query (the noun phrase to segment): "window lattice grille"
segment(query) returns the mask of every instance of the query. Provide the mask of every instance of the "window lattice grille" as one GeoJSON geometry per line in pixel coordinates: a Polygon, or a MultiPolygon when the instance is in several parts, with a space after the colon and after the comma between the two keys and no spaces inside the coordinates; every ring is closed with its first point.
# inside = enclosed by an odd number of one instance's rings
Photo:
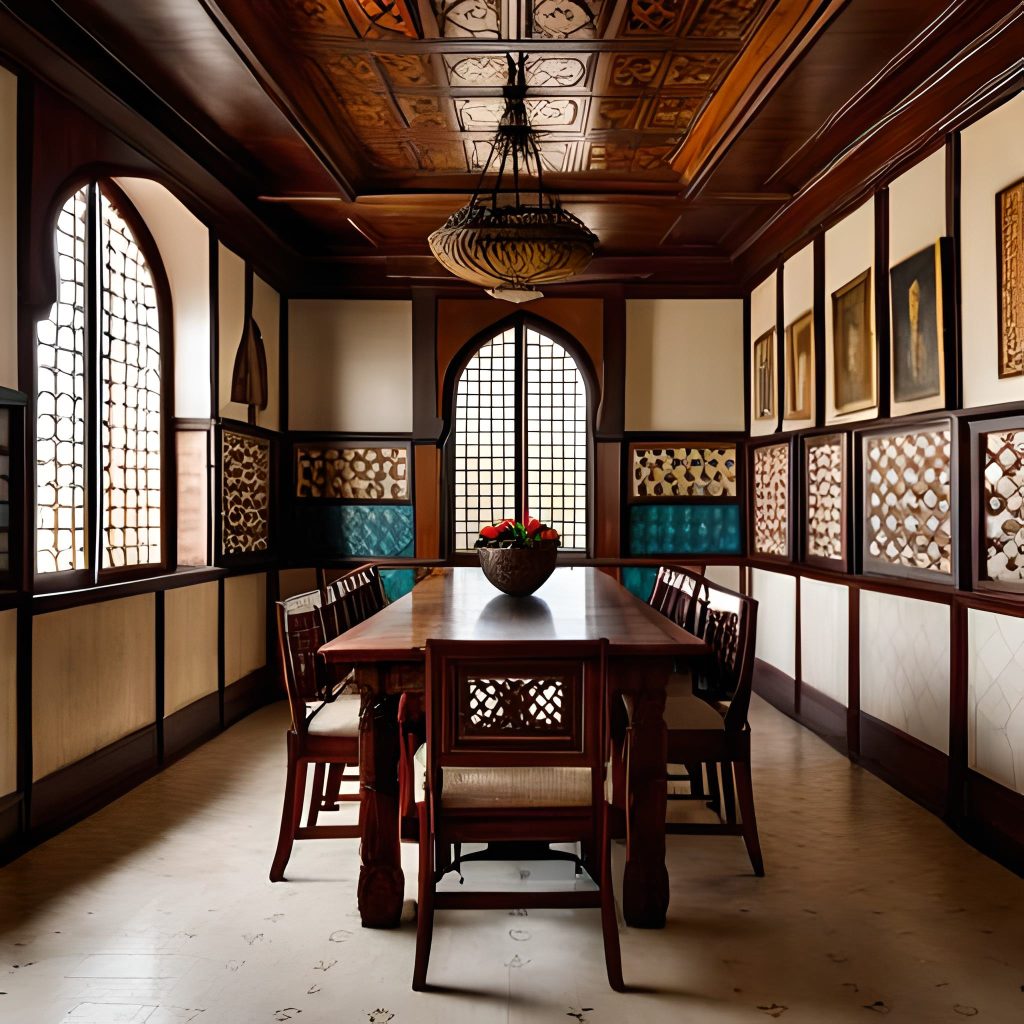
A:
{"type": "Polygon", "coordinates": [[[157,298],[150,271],[132,233],[108,198],[101,193],[101,383],[102,525],[102,567],[117,568],[157,563],[161,559],[160,500],[161,422],[160,336],[157,298]]]}
{"type": "Polygon", "coordinates": [[[455,548],[462,550],[472,548],[482,525],[515,515],[516,377],[516,331],[511,327],[499,336],[481,346],[469,361],[457,385],[455,408],[456,419],[454,492],[455,548]]]}
{"type": "Polygon", "coordinates": [[[87,319],[86,245],[88,234],[88,187],[83,187],[68,199],[59,215],[55,234],[58,296],[47,319],[37,324],[36,503],[36,564],[40,573],[87,568],[85,451],[86,409],[85,359],[87,319]]]}

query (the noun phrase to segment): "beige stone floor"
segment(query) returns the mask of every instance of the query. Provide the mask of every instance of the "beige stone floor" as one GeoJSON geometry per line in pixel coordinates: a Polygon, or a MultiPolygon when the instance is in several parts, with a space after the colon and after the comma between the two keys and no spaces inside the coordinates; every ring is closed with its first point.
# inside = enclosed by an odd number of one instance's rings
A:
{"type": "MultiPolygon", "coordinates": [[[[786,1022],[959,1021],[968,1016],[1000,1024],[1024,1023],[1024,882],[971,849],[935,819],[761,702],[753,708],[756,796],[768,877],[753,878],[740,840],[670,836],[671,907],[665,931],[621,931],[625,977],[638,990],[618,996],[606,986],[597,911],[438,913],[430,978],[442,991],[416,995],[409,989],[415,933],[411,923],[394,932],[361,930],[355,908],[356,846],[351,840],[297,844],[286,883],[267,882],[283,780],[284,705],[265,709],[88,820],[0,871],[0,1020],[6,1024],[162,1024],[296,1021],[300,1024],[516,1024],[577,1021],[598,1024],[786,1022]]],[[[415,847],[404,850],[409,896],[415,887],[415,847]]]]}

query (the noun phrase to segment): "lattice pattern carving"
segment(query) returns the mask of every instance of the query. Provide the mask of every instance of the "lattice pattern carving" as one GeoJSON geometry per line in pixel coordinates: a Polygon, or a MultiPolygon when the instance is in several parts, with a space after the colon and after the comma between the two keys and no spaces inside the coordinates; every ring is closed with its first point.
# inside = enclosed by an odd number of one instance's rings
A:
{"type": "Polygon", "coordinates": [[[408,499],[408,450],[404,448],[360,448],[356,449],[300,445],[295,448],[296,468],[296,498],[327,498],[349,500],[370,500],[403,501],[408,499]]]}
{"type": "MultiPolygon", "coordinates": [[[[527,57],[525,72],[528,86],[535,89],[548,87],[571,88],[580,85],[586,77],[589,57],[581,56],[539,56],[527,57]]],[[[444,61],[449,83],[452,87],[503,86],[507,79],[507,63],[504,56],[492,54],[475,56],[445,55],[444,61]]]]}
{"type": "Polygon", "coordinates": [[[632,496],[641,498],[736,497],[736,447],[701,448],[695,447],[675,448],[634,448],[632,454],[632,496]]]}
{"type": "Polygon", "coordinates": [[[986,546],[984,574],[989,580],[1019,582],[1024,581],[1024,429],[993,431],[985,435],[983,481],[983,510],[986,546]]]}
{"type": "Polygon", "coordinates": [[[715,53],[686,53],[676,54],[670,61],[663,84],[668,87],[682,86],[695,87],[712,85],[729,62],[731,55],[715,53]]]}
{"type": "Polygon", "coordinates": [[[1000,193],[998,198],[999,230],[999,271],[1000,351],[999,368],[1001,377],[1024,375],[1024,180],[1000,193]]]}
{"type": "Polygon", "coordinates": [[[270,478],[270,443],[267,439],[225,429],[222,434],[222,548],[224,554],[242,554],[267,551],[269,546],[270,478]]]}
{"type": "Polygon", "coordinates": [[[687,33],[695,37],[722,39],[741,39],[748,31],[762,6],[762,0],[710,0],[687,33]]]}
{"type": "Polygon", "coordinates": [[[626,34],[669,34],[676,30],[683,11],[687,4],[682,0],[631,0],[626,20],[626,34]]]}
{"type": "Polygon", "coordinates": [[[754,549],[759,554],[789,557],[789,444],[762,445],[754,449],[753,468],[754,549]]]}
{"type": "Polygon", "coordinates": [[[841,434],[808,439],[806,445],[807,555],[832,561],[845,559],[843,526],[845,483],[845,463],[843,447],[844,442],[841,434]]]}
{"type": "Polygon", "coordinates": [[[898,434],[869,436],[864,440],[864,466],[866,517],[865,534],[866,557],[881,567],[902,567],[949,575],[952,563],[950,477],[951,473],[951,434],[949,426],[898,434]]]}
{"type": "Polygon", "coordinates": [[[540,678],[491,678],[468,676],[463,681],[464,688],[462,734],[466,736],[505,733],[521,734],[528,733],[566,733],[569,725],[572,681],[563,677],[547,676],[540,678]]]}

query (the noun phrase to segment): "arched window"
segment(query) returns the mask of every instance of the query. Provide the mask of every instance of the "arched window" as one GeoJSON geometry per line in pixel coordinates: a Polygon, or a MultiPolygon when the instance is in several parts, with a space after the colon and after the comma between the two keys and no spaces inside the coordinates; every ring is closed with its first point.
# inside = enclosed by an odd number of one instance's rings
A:
{"type": "Polygon", "coordinates": [[[590,397],[587,379],[574,353],[543,325],[521,317],[472,350],[454,384],[452,455],[452,513],[454,550],[472,549],[481,526],[508,517],[536,517],[559,531],[564,549],[585,552],[588,548],[588,508],[591,431],[590,397]]]}
{"type": "Polygon", "coordinates": [[[48,317],[37,324],[36,485],[36,570],[38,574],[76,572],[80,581],[95,581],[101,573],[161,566],[165,560],[161,503],[163,362],[158,285],[166,290],[161,268],[143,254],[142,243],[154,257],[155,251],[134,209],[113,183],[102,181],[81,186],[63,204],[56,225],[57,297],[48,317]]]}

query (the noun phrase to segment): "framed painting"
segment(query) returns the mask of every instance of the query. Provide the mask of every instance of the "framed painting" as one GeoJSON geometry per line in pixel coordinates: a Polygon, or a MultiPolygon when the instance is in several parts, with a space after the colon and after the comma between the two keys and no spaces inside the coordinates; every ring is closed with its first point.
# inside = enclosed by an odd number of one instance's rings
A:
{"type": "Polygon", "coordinates": [[[877,405],[877,393],[875,343],[872,327],[871,271],[868,269],[832,294],[832,318],[833,326],[832,349],[833,393],[836,414],[845,414],[871,408],[877,405]]]}
{"type": "Polygon", "coordinates": [[[1006,378],[1024,375],[1024,178],[998,193],[996,199],[997,249],[997,286],[999,354],[999,378],[1006,378]]]}
{"type": "Polygon", "coordinates": [[[890,281],[892,330],[891,334],[892,410],[894,415],[943,407],[945,400],[946,320],[950,306],[946,296],[949,280],[948,267],[950,239],[940,240],[890,268],[890,281]]]}
{"type": "Polygon", "coordinates": [[[761,421],[774,419],[776,390],[775,381],[775,352],[776,348],[775,329],[773,328],[763,334],[754,342],[752,354],[752,390],[754,405],[754,418],[761,421]]]}
{"type": "Polygon", "coordinates": [[[784,420],[806,420],[812,418],[812,402],[814,379],[813,315],[810,309],[786,327],[784,353],[785,408],[784,420]]]}

